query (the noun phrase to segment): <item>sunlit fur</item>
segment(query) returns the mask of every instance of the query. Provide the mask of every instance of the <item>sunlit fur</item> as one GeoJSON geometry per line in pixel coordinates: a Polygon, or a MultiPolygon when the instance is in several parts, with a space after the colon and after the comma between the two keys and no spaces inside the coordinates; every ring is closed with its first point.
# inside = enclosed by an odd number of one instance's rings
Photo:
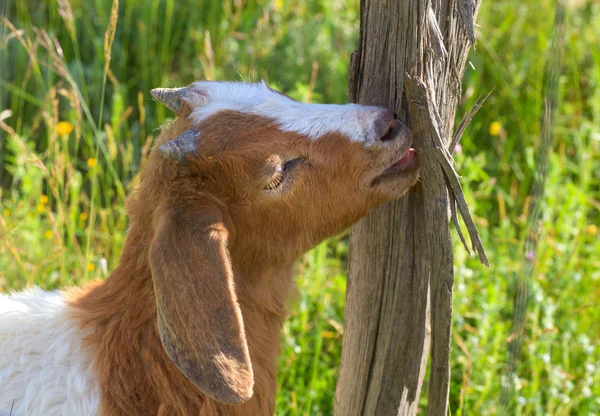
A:
{"type": "Polygon", "coordinates": [[[195,122],[199,123],[218,111],[227,109],[245,113],[259,115],[274,120],[282,130],[297,133],[312,139],[318,138],[330,133],[338,133],[342,134],[352,141],[372,143],[379,138],[378,133],[374,127],[373,120],[383,110],[378,107],[370,107],[353,104],[338,105],[326,104],[305,104],[292,99],[287,96],[269,88],[265,83],[213,82],[194,82],[188,89],[187,100],[193,109],[192,118],[195,122]]]}
{"type": "Polygon", "coordinates": [[[81,339],[85,334],[69,315],[65,300],[59,292],[45,292],[39,289],[33,289],[28,291],[11,295],[0,295],[0,414],[8,415],[11,408],[13,416],[30,415],[46,415],[51,416],[74,415],[97,415],[100,400],[100,387],[92,369],[92,355],[82,347],[81,339]]]}
{"type": "MultiPolygon", "coordinates": [[[[200,130],[198,153],[179,164],[152,151],[142,173],[139,189],[129,199],[130,228],[119,265],[107,280],[68,291],[68,316],[54,318],[64,324],[64,337],[49,330],[43,343],[36,340],[40,354],[51,354],[55,339],[73,356],[73,369],[54,364],[44,369],[32,369],[28,379],[36,379],[40,370],[61,378],[69,371],[99,388],[101,394],[100,413],[106,415],[270,415],[274,413],[280,333],[286,314],[285,303],[292,285],[291,270],[295,259],[324,239],[346,229],[376,205],[400,196],[417,181],[418,167],[378,177],[405,153],[411,141],[405,131],[390,143],[376,143],[393,117],[385,110],[352,106],[352,111],[339,113],[338,106],[321,106],[314,114],[331,110],[353,127],[352,136],[337,127],[327,130],[322,118],[315,119],[314,138],[303,129],[288,129],[281,120],[253,110],[257,100],[242,86],[237,99],[254,100],[252,105],[231,108],[229,99],[220,107],[225,109],[198,118],[199,106],[207,102],[191,102],[189,110],[164,129],[154,148],[193,128],[200,130]],[[281,163],[294,158],[302,159],[276,190],[264,189],[281,163]],[[200,367],[220,376],[218,380],[207,379],[200,367]],[[79,364],[92,356],[93,371],[79,364]],[[214,397],[236,404],[226,404],[214,397]]],[[[97,399],[93,389],[76,395],[62,383],[62,391],[50,391],[44,400],[66,400],[74,408],[97,399]]],[[[18,347],[31,338],[3,339],[0,351],[13,349],[13,362],[20,362],[18,347]]],[[[311,113],[306,104],[289,105],[290,120],[311,113]]],[[[32,399],[26,392],[15,398],[25,410],[32,399]]],[[[197,92],[205,99],[219,107],[217,98],[208,91],[197,92]]],[[[0,388],[0,411],[7,407],[4,390],[0,388]]],[[[0,313],[0,329],[8,319],[0,313]]],[[[34,331],[27,321],[23,332],[34,331]]]]}

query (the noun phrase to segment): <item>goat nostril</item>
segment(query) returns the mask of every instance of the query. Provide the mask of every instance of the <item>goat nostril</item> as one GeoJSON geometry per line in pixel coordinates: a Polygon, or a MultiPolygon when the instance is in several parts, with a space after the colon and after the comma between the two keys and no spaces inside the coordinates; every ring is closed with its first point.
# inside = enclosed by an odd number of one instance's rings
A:
{"type": "Polygon", "coordinates": [[[400,127],[400,124],[397,120],[393,119],[390,123],[388,129],[380,139],[381,142],[384,142],[392,140],[396,138],[400,127]]]}

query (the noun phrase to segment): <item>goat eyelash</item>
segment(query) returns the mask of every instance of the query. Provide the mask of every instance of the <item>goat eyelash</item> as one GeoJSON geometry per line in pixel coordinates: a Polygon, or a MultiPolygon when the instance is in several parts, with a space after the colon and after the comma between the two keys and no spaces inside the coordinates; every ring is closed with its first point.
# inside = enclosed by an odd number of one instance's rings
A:
{"type": "Polygon", "coordinates": [[[266,190],[272,190],[278,187],[282,184],[283,180],[283,173],[281,172],[277,172],[277,174],[269,181],[265,187],[266,190]]]}
{"type": "Polygon", "coordinates": [[[297,158],[289,160],[278,168],[275,174],[272,178],[267,184],[264,189],[267,190],[272,190],[278,188],[284,181],[284,175],[295,167],[305,159],[303,158],[297,158]]]}

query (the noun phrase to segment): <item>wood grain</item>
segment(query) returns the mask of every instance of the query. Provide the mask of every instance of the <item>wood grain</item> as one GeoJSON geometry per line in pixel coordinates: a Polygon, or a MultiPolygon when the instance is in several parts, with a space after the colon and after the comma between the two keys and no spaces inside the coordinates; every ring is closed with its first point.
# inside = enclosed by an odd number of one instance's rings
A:
{"type": "MultiPolygon", "coordinates": [[[[428,415],[447,415],[450,373],[449,362],[452,315],[453,259],[448,219],[456,200],[467,225],[472,223],[448,149],[452,136],[456,108],[461,92],[461,80],[474,31],[473,24],[479,3],[469,0],[361,0],[361,24],[358,50],[352,55],[349,79],[349,96],[351,101],[367,105],[379,105],[393,110],[413,128],[415,146],[422,167],[421,182],[403,198],[375,209],[351,229],[347,295],[341,369],[336,391],[335,416],[371,415],[416,415],[431,342],[431,374],[429,384],[428,415]],[[472,1],[472,20],[464,13],[471,7],[465,1],[472,1]]],[[[483,261],[488,261],[473,224],[468,230],[475,250],[483,261]]]]}

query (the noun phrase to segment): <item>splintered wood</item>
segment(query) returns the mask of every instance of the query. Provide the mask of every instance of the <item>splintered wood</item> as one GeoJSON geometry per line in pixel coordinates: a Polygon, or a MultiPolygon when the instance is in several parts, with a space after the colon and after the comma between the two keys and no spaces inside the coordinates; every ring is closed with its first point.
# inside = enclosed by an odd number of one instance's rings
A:
{"type": "Polygon", "coordinates": [[[463,193],[451,154],[468,124],[484,100],[479,100],[453,133],[456,108],[461,96],[461,81],[470,47],[475,43],[475,19],[480,0],[410,0],[395,2],[383,0],[362,0],[361,5],[361,23],[359,47],[352,55],[349,73],[349,99],[360,104],[383,106],[397,113],[412,129],[415,147],[421,166],[421,181],[401,199],[377,208],[352,228],[350,239],[349,268],[341,369],[336,392],[335,416],[383,416],[414,415],[418,412],[421,389],[431,349],[431,359],[427,414],[435,416],[447,415],[450,375],[449,361],[451,342],[453,273],[453,256],[448,219],[453,220],[462,243],[468,245],[458,223],[458,213],[462,216],[473,250],[485,265],[489,263],[463,193]]]}

